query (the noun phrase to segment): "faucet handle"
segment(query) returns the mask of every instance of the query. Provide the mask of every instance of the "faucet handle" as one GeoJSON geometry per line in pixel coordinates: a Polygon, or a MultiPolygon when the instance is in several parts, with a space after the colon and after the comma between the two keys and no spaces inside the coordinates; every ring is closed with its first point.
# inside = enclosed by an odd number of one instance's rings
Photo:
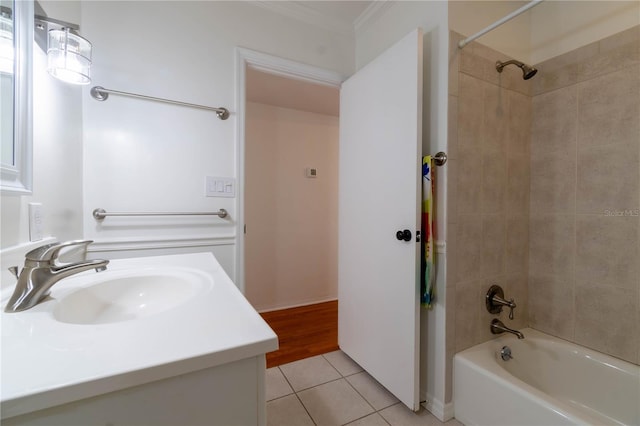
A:
{"type": "Polygon", "coordinates": [[[492,285],[489,289],[486,295],[485,300],[486,307],[489,312],[493,314],[499,314],[502,310],[503,306],[507,306],[510,310],[509,315],[509,319],[514,320],[514,314],[513,310],[516,308],[516,304],[513,298],[507,300],[504,298],[504,294],[503,290],[500,286],[496,285],[492,285]]]}
{"type": "Polygon", "coordinates": [[[41,246],[27,253],[25,257],[29,260],[54,263],[57,258],[61,250],[68,247],[77,246],[87,246],[93,242],[93,240],[72,240],[60,243],[53,243],[41,246]]]}
{"type": "Polygon", "coordinates": [[[18,266],[12,266],[7,269],[17,278],[15,279],[19,279],[19,270],[18,266]]]}
{"type": "Polygon", "coordinates": [[[515,303],[513,298],[512,298],[508,300],[508,305],[507,305],[510,309],[509,315],[509,319],[512,320],[514,319],[514,309],[517,305],[515,303]]]}

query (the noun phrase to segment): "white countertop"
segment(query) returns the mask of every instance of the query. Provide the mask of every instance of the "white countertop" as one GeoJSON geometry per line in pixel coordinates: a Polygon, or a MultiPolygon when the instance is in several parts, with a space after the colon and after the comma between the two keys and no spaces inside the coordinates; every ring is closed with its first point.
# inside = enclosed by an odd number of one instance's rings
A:
{"type": "MultiPolygon", "coordinates": [[[[26,311],[9,314],[2,312],[1,405],[2,419],[162,379],[219,365],[276,350],[278,346],[276,335],[251,306],[226,274],[212,254],[208,253],[112,260],[105,273],[85,272],[62,280],[51,288],[51,298],[26,311]],[[207,276],[207,287],[196,297],[172,309],[134,320],[92,325],[63,323],[54,318],[53,310],[62,298],[91,283],[92,277],[110,273],[115,274],[128,269],[136,271],[147,268],[173,268],[196,271],[207,276]]],[[[2,292],[2,310],[10,297],[13,287],[2,292]]]]}

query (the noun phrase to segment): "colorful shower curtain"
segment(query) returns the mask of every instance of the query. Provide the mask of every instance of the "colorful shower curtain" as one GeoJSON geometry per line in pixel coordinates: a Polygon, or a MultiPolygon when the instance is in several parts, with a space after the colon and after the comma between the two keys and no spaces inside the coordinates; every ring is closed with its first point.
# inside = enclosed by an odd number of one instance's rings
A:
{"type": "Polygon", "coordinates": [[[423,193],[422,202],[422,228],[423,232],[422,259],[422,272],[423,274],[421,282],[421,303],[426,307],[430,309],[434,300],[433,283],[435,274],[434,267],[433,214],[433,179],[434,175],[432,171],[431,156],[425,156],[423,159],[423,165],[422,169],[423,181],[422,189],[423,193]]]}

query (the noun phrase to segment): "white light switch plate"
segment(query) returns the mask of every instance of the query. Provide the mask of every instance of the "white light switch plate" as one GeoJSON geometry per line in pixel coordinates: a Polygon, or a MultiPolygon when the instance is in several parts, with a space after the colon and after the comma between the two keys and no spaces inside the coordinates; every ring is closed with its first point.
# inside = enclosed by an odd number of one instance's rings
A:
{"type": "Polygon", "coordinates": [[[43,232],[44,227],[43,224],[43,220],[42,203],[29,203],[28,207],[29,213],[29,235],[30,241],[39,241],[43,239],[43,232]]]}
{"type": "Polygon", "coordinates": [[[236,182],[235,178],[225,177],[217,177],[207,176],[206,179],[205,195],[208,197],[224,197],[231,198],[235,197],[236,182]]]}

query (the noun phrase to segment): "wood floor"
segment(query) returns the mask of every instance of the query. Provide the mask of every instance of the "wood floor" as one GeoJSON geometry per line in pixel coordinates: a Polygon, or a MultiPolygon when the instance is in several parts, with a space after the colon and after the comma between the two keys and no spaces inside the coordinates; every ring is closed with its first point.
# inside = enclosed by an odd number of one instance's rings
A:
{"type": "Polygon", "coordinates": [[[279,350],[266,354],[267,368],[268,368],[333,351],[338,350],[338,301],[332,301],[312,305],[263,313],[260,314],[278,336],[279,344],[279,350]]]}

